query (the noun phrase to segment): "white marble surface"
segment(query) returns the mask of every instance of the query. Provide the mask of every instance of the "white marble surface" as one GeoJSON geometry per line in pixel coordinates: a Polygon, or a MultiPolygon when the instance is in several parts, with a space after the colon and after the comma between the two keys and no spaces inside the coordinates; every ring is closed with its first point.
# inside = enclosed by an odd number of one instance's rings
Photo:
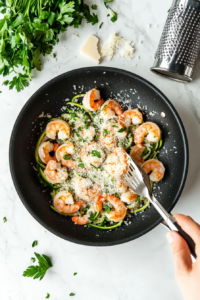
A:
{"type": "MultiPolygon", "coordinates": [[[[0,97],[1,111],[0,126],[1,130],[0,143],[0,155],[1,159],[0,178],[0,299],[7,300],[26,300],[45,299],[47,292],[51,295],[50,300],[65,300],[70,298],[68,293],[75,292],[74,299],[80,300],[143,300],[147,298],[156,300],[183,299],[174,280],[174,267],[169,247],[165,238],[165,229],[159,226],[144,236],[137,240],[118,246],[106,248],[91,248],[70,243],[59,238],[48,232],[32,218],[19,199],[12,182],[9,169],[8,158],[9,139],[14,122],[23,105],[35,91],[50,79],[69,70],[82,67],[95,65],[79,55],[79,49],[89,34],[94,33],[104,42],[109,33],[116,32],[136,43],[136,57],[131,61],[115,58],[109,62],[105,59],[101,65],[117,67],[132,71],[153,83],[169,98],[182,118],[189,139],[190,157],[190,163],[187,181],[180,199],[173,212],[186,214],[191,216],[200,223],[200,203],[199,199],[200,189],[200,157],[199,153],[200,133],[200,103],[199,99],[200,81],[200,63],[198,64],[194,78],[194,82],[187,84],[177,83],[157,76],[151,73],[149,69],[153,62],[154,53],[158,43],[171,1],[147,0],[140,1],[116,0],[110,5],[120,14],[117,23],[111,23],[106,16],[107,12],[102,0],[97,2],[99,19],[104,22],[102,29],[98,30],[98,25],[92,26],[85,24],[79,29],[70,28],[67,32],[61,35],[59,44],[54,48],[57,55],[57,62],[48,56],[43,61],[42,72],[33,72],[34,78],[29,87],[22,92],[8,91],[7,87],[1,87],[2,93],[0,97]],[[27,278],[22,277],[23,271],[30,265],[34,250],[48,255],[52,258],[53,266],[41,282],[27,278]],[[30,246],[34,240],[38,240],[38,246],[34,249],[30,246]],[[79,33],[79,39],[73,40],[72,33],[79,33]],[[3,216],[7,217],[7,223],[3,223],[3,216]],[[146,27],[149,23],[153,25],[150,28],[146,27]],[[73,272],[77,272],[78,276],[73,276],[73,272]]],[[[1,76],[0,84],[4,81],[1,76]]]]}

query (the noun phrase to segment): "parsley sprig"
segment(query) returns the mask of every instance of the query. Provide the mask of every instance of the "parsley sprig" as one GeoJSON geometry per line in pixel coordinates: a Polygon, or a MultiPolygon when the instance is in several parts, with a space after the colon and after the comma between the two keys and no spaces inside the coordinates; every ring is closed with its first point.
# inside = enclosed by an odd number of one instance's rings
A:
{"type": "MultiPolygon", "coordinates": [[[[41,56],[52,53],[53,48],[59,41],[59,33],[66,31],[69,26],[79,27],[83,19],[86,19],[88,23],[95,24],[98,22],[98,18],[95,13],[91,13],[88,5],[84,3],[84,0],[76,0],[72,1],[64,0],[49,0],[47,1],[21,0],[10,1],[2,0],[0,2],[0,10],[3,15],[4,13],[4,18],[0,20],[0,75],[6,76],[12,73],[15,76],[10,80],[6,80],[2,83],[10,89],[15,88],[19,92],[29,85],[29,80],[32,80],[32,69],[36,69],[41,72],[41,56]],[[17,71],[20,67],[21,72],[17,71]]],[[[56,57],[55,52],[52,57],[56,57]]]]}
{"type": "Polygon", "coordinates": [[[39,253],[34,253],[38,261],[39,265],[34,266],[30,266],[24,271],[23,276],[26,277],[33,277],[31,278],[35,279],[39,278],[39,280],[42,280],[46,273],[49,268],[53,266],[49,257],[43,254],[44,255],[37,254],[39,253]]]}

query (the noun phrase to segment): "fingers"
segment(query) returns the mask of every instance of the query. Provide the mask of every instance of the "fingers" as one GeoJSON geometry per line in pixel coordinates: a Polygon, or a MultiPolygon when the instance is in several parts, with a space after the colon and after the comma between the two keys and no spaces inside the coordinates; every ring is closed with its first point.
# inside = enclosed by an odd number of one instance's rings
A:
{"type": "Polygon", "coordinates": [[[187,234],[191,236],[191,237],[194,241],[196,245],[195,249],[198,257],[199,255],[200,257],[200,225],[195,222],[191,217],[178,214],[174,214],[176,215],[173,215],[177,221],[177,222],[187,234]]]}
{"type": "Polygon", "coordinates": [[[174,260],[176,271],[176,273],[186,273],[190,271],[192,267],[192,262],[189,248],[186,242],[178,233],[174,231],[169,231],[166,236],[171,248],[174,260]]]}

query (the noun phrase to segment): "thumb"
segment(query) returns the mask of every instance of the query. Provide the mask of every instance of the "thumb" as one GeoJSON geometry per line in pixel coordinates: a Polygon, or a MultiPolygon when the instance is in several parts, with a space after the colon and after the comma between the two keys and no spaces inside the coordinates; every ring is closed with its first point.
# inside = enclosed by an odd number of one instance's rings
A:
{"type": "Polygon", "coordinates": [[[174,231],[171,231],[167,233],[166,237],[170,245],[172,252],[176,270],[178,273],[187,272],[191,269],[192,265],[192,260],[190,255],[190,251],[188,246],[186,242],[178,233],[174,231]]]}

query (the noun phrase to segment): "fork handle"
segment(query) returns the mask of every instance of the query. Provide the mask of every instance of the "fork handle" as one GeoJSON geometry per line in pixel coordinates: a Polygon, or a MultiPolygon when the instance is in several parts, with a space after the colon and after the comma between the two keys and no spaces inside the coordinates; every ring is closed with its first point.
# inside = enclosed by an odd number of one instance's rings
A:
{"type": "Polygon", "coordinates": [[[195,252],[195,243],[191,237],[185,232],[177,222],[175,218],[169,213],[165,210],[163,206],[159,203],[153,195],[152,195],[151,199],[149,199],[153,205],[163,218],[165,222],[164,225],[168,227],[167,228],[171,230],[176,231],[182,236],[187,243],[190,250],[191,254],[194,259],[196,259],[197,256],[195,252]]]}

